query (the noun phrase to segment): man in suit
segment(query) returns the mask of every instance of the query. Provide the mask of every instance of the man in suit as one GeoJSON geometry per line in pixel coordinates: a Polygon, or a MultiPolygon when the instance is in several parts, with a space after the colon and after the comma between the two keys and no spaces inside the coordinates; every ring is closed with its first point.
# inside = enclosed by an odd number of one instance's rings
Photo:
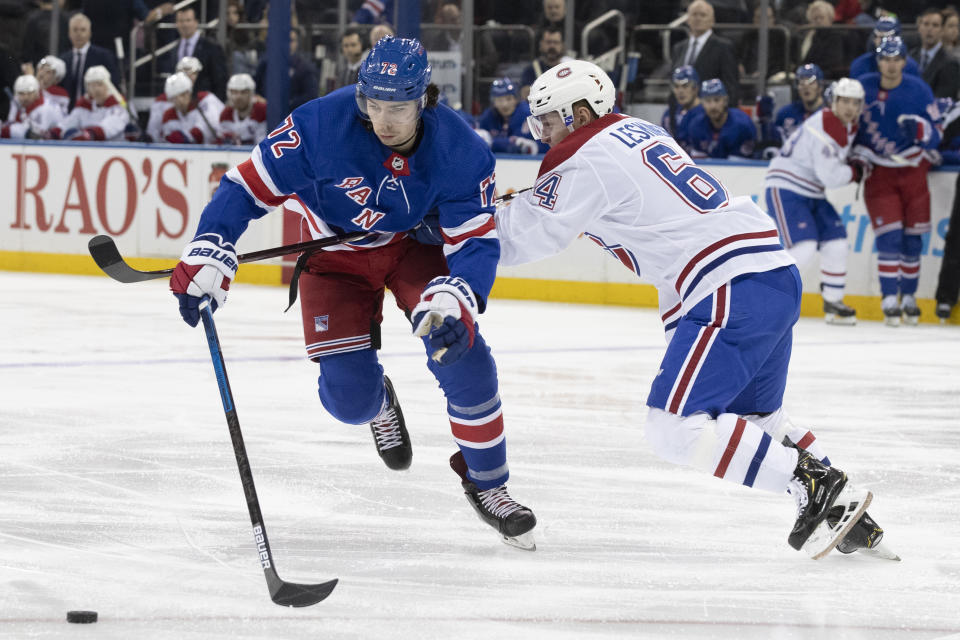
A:
{"type": "Polygon", "coordinates": [[[68,36],[73,48],[61,52],[60,59],[64,60],[67,66],[67,72],[61,85],[68,92],[70,101],[69,106],[71,110],[78,98],[84,95],[84,84],[83,80],[85,71],[91,67],[101,65],[107,68],[114,86],[119,87],[121,83],[119,68],[115,55],[108,49],[94,45],[90,42],[92,34],[91,23],[88,17],[80,12],[70,18],[68,25],[68,36]]]}
{"type": "Polygon", "coordinates": [[[909,53],[914,59],[918,60],[921,77],[931,88],[935,97],[947,97],[956,100],[960,84],[960,62],[945,50],[941,42],[943,17],[937,8],[928,8],[922,12],[917,21],[917,29],[921,44],[909,53]]]}
{"type": "Polygon", "coordinates": [[[186,7],[176,12],[176,27],[180,36],[171,52],[164,59],[163,70],[173,73],[177,63],[183,58],[190,56],[197,58],[203,66],[196,82],[196,90],[213,92],[222,102],[226,97],[226,84],[228,76],[224,50],[213,40],[203,37],[199,29],[199,24],[193,7],[186,7]]]}
{"type": "Polygon", "coordinates": [[[687,26],[690,31],[690,37],[674,45],[671,54],[671,68],[689,65],[693,66],[700,78],[719,78],[726,89],[730,104],[735,106],[739,104],[739,83],[738,66],[733,45],[730,41],[713,33],[712,28],[715,22],[714,8],[704,0],[695,0],[687,7],[687,26]]]}

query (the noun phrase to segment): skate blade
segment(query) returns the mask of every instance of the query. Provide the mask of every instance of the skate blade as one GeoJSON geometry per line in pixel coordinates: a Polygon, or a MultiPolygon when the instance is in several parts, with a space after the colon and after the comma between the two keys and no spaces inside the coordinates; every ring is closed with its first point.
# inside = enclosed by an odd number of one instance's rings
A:
{"type": "Polygon", "coordinates": [[[825,320],[827,324],[845,326],[851,326],[856,325],[856,316],[842,317],[833,314],[825,314],[825,320]]]}
{"type": "Polygon", "coordinates": [[[901,323],[901,319],[898,317],[891,317],[889,316],[885,318],[885,325],[892,327],[899,327],[901,323]]]}
{"type": "Polygon", "coordinates": [[[903,324],[909,326],[917,326],[919,321],[919,317],[915,316],[905,316],[903,320],[903,324]]]}
{"type": "Polygon", "coordinates": [[[536,547],[535,540],[532,532],[528,532],[515,537],[501,536],[503,542],[508,545],[527,551],[535,551],[536,547]]]}
{"type": "Polygon", "coordinates": [[[894,561],[901,561],[901,558],[891,550],[882,542],[872,548],[866,548],[864,547],[857,549],[857,553],[873,558],[894,561]]]}
{"type": "Polygon", "coordinates": [[[840,492],[833,505],[845,505],[845,512],[833,529],[825,519],[820,523],[801,548],[805,552],[814,560],[822,559],[846,536],[868,507],[872,499],[872,493],[866,490],[859,490],[848,485],[840,492]]]}

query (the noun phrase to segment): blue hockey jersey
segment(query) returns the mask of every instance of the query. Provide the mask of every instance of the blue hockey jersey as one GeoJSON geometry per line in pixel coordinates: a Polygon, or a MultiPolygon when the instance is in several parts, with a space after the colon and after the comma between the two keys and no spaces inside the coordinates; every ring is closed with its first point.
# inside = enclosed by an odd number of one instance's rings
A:
{"type": "Polygon", "coordinates": [[[304,216],[314,238],[345,232],[368,231],[375,235],[366,240],[366,247],[382,246],[428,217],[437,216],[444,241],[444,251],[451,274],[467,281],[479,299],[485,300],[492,286],[500,251],[494,221],[495,159],[487,146],[454,111],[442,105],[423,110],[420,141],[408,158],[395,153],[365,127],[356,103],[354,86],[348,86],[307,103],[293,111],[282,124],[253,149],[250,158],[230,170],[202,214],[196,234],[215,233],[234,243],[251,222],[288,201],[304,216]]]}
{"type": "Polygon", "coordinates": [[[939,144],[941,135],[935,123],[940,119],[933,94],[929,86],[918,77],[904,74],[901,83],[895,89],[885,90],[880,88],[880,73],[872,73],[858,78],[865,90],[865,105],[858,134],[854,143],[855,152],[862,154],[875,164],[888,167],[917,166],[923,159],[925,149],[935,149],[939,144]],[[927,139],[920,143],[902,131],[898,118],[906,113],[923,117],[927,139]]]}
{"type": "Polygon", "coordinates": [[[809,116],[823,108],[823,104],[812,112],[807,112],[802,101],[799,100],[786,105],[777,111],[772,132],[772,139],[782,144],[809,116]]]}
{"type": "MultiPolygon", "coordinates": [[[[849,77],[856,79],[868,73],[874,73],[878,72],[878,68],[875,52],[871,51],[857,57],[851,64],[849,77]]],[[[904,69],[904,73],[920,77],[919,66],[913,58],[908,56],[906,62],[904,69]]]]}
{"type": "Polygon", "coordinates": [[[688,150],[692,157],[726,158],[730,156],[750,157],[753,153],[757,134],[755,125],[748,115],[738,108],[728,108],[728,118],[718,131],[714,128],[705,110],[695,109],[682,121],[677,140],[688,150]]]}
{"type": "MultiPolygon", "coordinates": [[[[526,100],[518,102],[516,108],[506,122],[501,114],[492,106],[487,108],[480,116],[477,122],[477,128],[487,130],[492,138],[492,151],[496,153],[524,153],[517,145],[510,141],[511,137],[517,136],[533,140],[527,122],[527,118],[530,114],[529,104],[526,100]]],[[[540,155],[549,151],[549,146],[541,142],[536,141],[540,155]]]]}

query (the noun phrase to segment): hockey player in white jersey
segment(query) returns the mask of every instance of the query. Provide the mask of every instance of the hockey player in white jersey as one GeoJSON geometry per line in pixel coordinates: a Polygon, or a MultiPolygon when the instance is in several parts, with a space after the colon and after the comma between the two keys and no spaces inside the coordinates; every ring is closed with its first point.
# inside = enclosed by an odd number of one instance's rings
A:
{"type": "Polygon", "coordinates": [[[648,398],[646,435],[656,453],[671,462],[693,466],[726,480],[776,493],[789,492],[798,500],[798,515],[787,542],[818,559],[840,542],[874,547],[883,531],[864,515],[872,495],[849,484],[845,473],[829,466],[814,436],[790,423],[781,407],[792,341],[792,328],[799,315],[801,285],[798,270],[780,244],[773,221],[747,197],[733,198],[716,178],[695,164],[661,126],[613,112],[615,92],[610,78],[597,66],[584,61],[562,62],[539,77],[530,87],[531,131],[550,146],[533,188],[510,201],[496,213],[502,265],[530,262],[559,252],[582,233],[657,287],[669,344],[648,398]]]}
{"type": "Polygon", "coordinates": [[[253,78],[247,73],[232,75],[227,84],[228,104],[221,113],[219,118],[220,140],[226,144],[241,145],[252,145],[257,144],[266,137],[266,117],[267,113],[266,102],[255,99],[256,88],[253,78]]]}
{"type": "Polygon", "coordinates": [[[15,98],[11,105],[9,118],[0,128],[0,138],[26,139],[40,139],[47,137],[49,130],[55,127],[64,116],[58,107],[47,101],[40,91],[40,87],[36,77],[29,75],[21,75],[14,81],[14,90],[15,98]]]}
{"type": "Polygon", "coordinates": [[[864,89],[856,79],[842,78],[833,85],[831,106],[809,116],[786,140],[779,155],[770,164],[765,180],[765,194],[768,211],[776,223],[783,245],[802,268],[820,251],[820,286],[825,317],[828,323],[852,324],[856,322],[856,311],[843,303],[848,248],[845,227],[838,214],[825,195],[825,189],[863,180],[869,171],[869,164],[861,158],[849,157],[864,99],[864,89]]]}
{"type": "Polygon", "coordinates": [[[87,69],[84,74],[85,96],[78,99],[73,109],[60,125],[61,133],[56,129],[50,131],[57,132],[51,137],[61,137],[66,140],[96,141],[111,141],[124,139],[125,130],[130,121],[130,116],[123,98],[111,82],[109,71],[102,64],[87,69]]]}
{"type": "Polygon", "coordinates": [[[59,108],[64,117],[69,113],[69,93],[59,84],[66,75],[66,64],[59,58],[51,54],[42,58],[37,65],[36,74],[45,102],[50,102],[59,108]]]}
{"type": "MultiPolygon", "coordinates": [[[[165,91],[155,98],[150,108],[146,133],[150,141],[158,142],[163,141],[162,129],[164,116],[168,109],[173,106],[170,98],[165,91]]],[[[201,91],[196,96],[198,107],[206,119],[216,127],[224,106],[218,97],[211,92],[201,91]]],[[[204,65],[194,56],[185,56],[177,63],[175,71],[183,73],[189,78],[193,87],[204,65]]]]}
{"type": "Polygon", "coordinates": [[[161,130],[161,137],[163,141],[180,144],[194,144],[213,143],[218,139],[218,132],[215,124],[206,119],[192,93],[193,84],[186,74],[179,72],[168,77],[165,83],[165,93],[172,105],[164,114],[161,130]]]}

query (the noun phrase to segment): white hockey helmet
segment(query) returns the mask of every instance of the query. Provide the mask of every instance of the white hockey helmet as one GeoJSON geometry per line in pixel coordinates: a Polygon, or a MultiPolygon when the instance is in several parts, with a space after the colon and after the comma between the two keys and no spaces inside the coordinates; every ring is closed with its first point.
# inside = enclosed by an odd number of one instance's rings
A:
{"type": "Polygon", "coordinates": [[[539,76],[532,84],[528,98],[531,114],[528,118],[528,123],[534,139],[540,139],[542,131],[540,117],[548,113],[557,111],[567,129],[573,132],[573,104],[581,100],[587,100],[596,115],[601,116],[613,112],[616,95],[613,83],[607,74],[599,66],[580,59],[567,62],[561,62],[539,76]]]}
{"type": "Polygon", "coordinates": [[[248,73],[239,73],[231,76],[227,84],[227,90],[242,91],[248,90],[255,91],[256,86],[253,78],[248,73]]]}
{"type": "Polygon", "coordinates": [[[84,74],[84,81],[85,85],[94,82],[101,82],[110,83],[111,79],[110,74],[106,67],[102,65],[97,65],[88,68],[84,74]]]}
{"type": "Polygon", "coordinates": [[[198,73],[203,70],[203,65],[196,57],[190,56],[185,56],[177,63],[175,71],[187,73],[198,73]]]}
{"type": "Polygon", "coordinates": [[[49,54],[41,59],[38,64],[38,69],[44,66],[48,66],[52,68],[54,72],[55,82],[58,83],[66,76],[66,65],[64,61],[58,57],[49,54]]]}
{"type": "Polygon", "coordinates": [[[39,84],[35,76],[31,75],[21,75],[15,80],[14,87],[14,94],[31,94],[39,91],[39,84]]]}
{"type": "Polygon", "coordinates": [[[175,97],[184,93],[192,91],[193,84],[190,78],[184,72],[177,72],[168,77],[165,82],[165,94],[168,100],[171,100],[175,97]]]}
{"type": "Polygon", "coordinates": [[[831,99],[831,103],[839,97],[843,97],[857,99],[863,101],[865,98],[865,92],[863,86],[858,80],[845,77],[839,79],[832,85],[833,89],[831,99]]]}

